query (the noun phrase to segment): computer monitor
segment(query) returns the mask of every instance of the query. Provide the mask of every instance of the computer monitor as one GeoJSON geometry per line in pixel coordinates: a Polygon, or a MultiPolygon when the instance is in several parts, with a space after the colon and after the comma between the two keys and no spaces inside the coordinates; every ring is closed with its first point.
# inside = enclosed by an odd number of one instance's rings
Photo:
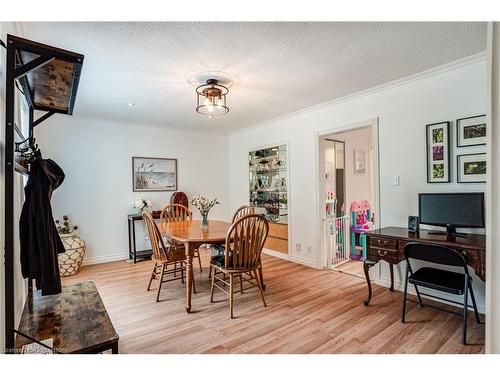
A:
{"type": "Polygon", "coordinates": [[[485,228],[484,199],[484,193],[419,193],[419,213],[420,223],[429,225],[446,227],[448,235],[456,235],[456,228],[485,228]]]}

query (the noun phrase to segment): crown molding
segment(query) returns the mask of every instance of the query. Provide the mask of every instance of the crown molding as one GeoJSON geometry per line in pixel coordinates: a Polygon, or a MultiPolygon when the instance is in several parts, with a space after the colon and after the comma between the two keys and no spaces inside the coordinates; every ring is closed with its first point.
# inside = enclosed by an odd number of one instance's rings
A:
{"type": "Polygon", "coordinates": [[[245,132],[254,129],[267,126],[273,123],[290,119],[300,115],[319,110],[326,107],[350,101],[367,96],[371,95],[411,83],[424,79],[468,66],[479,62],[486,61],[487,55],[486,51],[472,55],[432,68],[425,70],[421,72],[382,84],[351,94],[315,105],[311,106],[286,114],[282,115],[251,125],[229,132],[229,136],[245,132]]]}

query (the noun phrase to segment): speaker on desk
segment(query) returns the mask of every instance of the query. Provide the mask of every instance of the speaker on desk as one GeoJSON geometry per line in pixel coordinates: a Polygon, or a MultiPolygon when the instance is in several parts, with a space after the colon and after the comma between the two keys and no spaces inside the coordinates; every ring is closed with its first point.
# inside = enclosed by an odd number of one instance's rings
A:
{"type": "Polygon", "coordinates": [[[419,217],[417,216],[409,216],[408,219],[408,230],[411,232],[415,232],[419,231],[419,217]]]}

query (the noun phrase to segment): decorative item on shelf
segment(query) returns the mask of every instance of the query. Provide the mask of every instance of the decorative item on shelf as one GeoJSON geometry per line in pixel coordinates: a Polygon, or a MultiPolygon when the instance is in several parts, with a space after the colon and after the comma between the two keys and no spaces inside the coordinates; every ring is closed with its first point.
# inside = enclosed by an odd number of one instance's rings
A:
{"type": "Polygon", "coordinates": [[[456,121],[457,132],[456,135],[457,143],[457,147],[466,147],[471,146],[486,145],[486,115],[479,115],[481,116],[476,116],[458,119],[456,121]]]}
{"type": "Polygon", "coordinates": [[[62,219],[64,221],[57,220],[55,221],[57,230],[63,243],[66,252],[58,255],[59,267],[60,275],[64,277],[73,275],[79,272],[80,267],[83,261],[85,255],[86,245],[84,241],[79,236],[74,233],[78,228],[78,226],[71,226],[68,216],[64,215],[62,219]]]}
{"type": "Polygon", "coordinates": [[[218,79],[208,79],[204,85],[201,85],[196,88],[197,96],[197,104],[196,111],[201,114],[206,115],[210,118],[215,115],[222,115],[229,112],[226,101],[226,96],[229,91],[227,87],[220,85],[218,79]]]}
{"type": "Polygon", "coordinates": [[[442,122],[440,123],[430,124],[426,126],[427,159],[427,183],[446,183],[450,182],[450,135],[450,122],[442,122]]]}
{"type": "Polygon", "coordinates": [[[486,182],[486,169],[487,171],[486,153],[476,153],[478,154],[457,155],[457,182],[462,183],[482,183],[486,182]]]}
{"type": "Polygon", "coordinates": [[[190,203],[200,211],[201,219],[201,229],[204,230],[208,229],[209,224],[208,220],[208,216],[209,212],[213,206],[220,203],[217,198],[212,199],[210,200],[205,197],[201,195],[196,195],[191,198],[190,203]]]}
{"type": "Polygon", "coordinates": [[[145,209],[150,208],[152,207],[152,203],[150,199],[147,199],[141,198],[134,201],[133,205],[139,212],[139,214],[142,214],[145,209]]]}

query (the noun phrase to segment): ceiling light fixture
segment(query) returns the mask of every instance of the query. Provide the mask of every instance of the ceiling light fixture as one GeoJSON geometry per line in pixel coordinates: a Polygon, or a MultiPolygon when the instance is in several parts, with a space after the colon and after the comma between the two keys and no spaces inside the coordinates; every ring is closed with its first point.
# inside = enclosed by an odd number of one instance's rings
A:
{"type": "Polygon", "coordinates": [[[214,79],[208,79],[204,85],[201,85],[196,88],[197,96],[197,104],[196,111],[201,114],[206,115],[210,118],[215,115],[220,115],[228,113],[229,109],[226,104],[226,96],[229,91],[227,87],[219,84],[218,80],[214,79]]]}
{"type": "Polygon", "coordinates": [[[126,103],[128,107],[129,105],[130,107],[135,105],[135,103],[133,102],[128,102],[126,103]]]}

